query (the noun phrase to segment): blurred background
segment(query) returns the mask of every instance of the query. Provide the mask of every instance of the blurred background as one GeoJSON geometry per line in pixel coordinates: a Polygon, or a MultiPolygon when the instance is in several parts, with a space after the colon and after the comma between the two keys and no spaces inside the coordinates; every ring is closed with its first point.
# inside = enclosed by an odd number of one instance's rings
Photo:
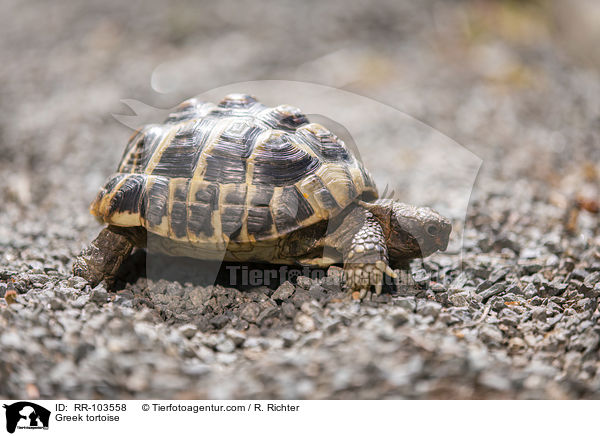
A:
{"type": "MultiPolygon", "coordinates": [[[[290,1],[254,3],[252,7],[229,1],[212,2],[106,1],[98,2],[60,1],[46,2],[3,0],[0,7],[0,196],[13,215],[10,225],[36,225],[17,219],[23,210],[51,221],[69,219],[76,229],[90,228],[91,218],[82,213],[105,177],[114,170],[131,130],[114,119],[112,114],[132,115],[121,99],[133,99],[155,108],[170,108],[182,100],[231,83],[267,79],[292,80],[336,87],[381,102],[417,119],[465,147],[484,162],[478,185],[484,191],[504,190],[506,180],[515,196],[521,183],[540,183],[548,188],[547,194],[559,203],[577,190],[594,197],[598,179],[600,95],[600,4],[595,0],[553,1],[462,1],[294,2],[290,1]]],[[[446,196],[420,182],[421,188],[411,188],[404,200],[443,206],[446,196]]],[[[160,121],[150,114],[138,122],[160,121]]],[[[369,133],[375,138],[382,132],[378,126],[369,133]]],[[[6,239],[9,226],[4,226],[0,238],[6,239]]]]}

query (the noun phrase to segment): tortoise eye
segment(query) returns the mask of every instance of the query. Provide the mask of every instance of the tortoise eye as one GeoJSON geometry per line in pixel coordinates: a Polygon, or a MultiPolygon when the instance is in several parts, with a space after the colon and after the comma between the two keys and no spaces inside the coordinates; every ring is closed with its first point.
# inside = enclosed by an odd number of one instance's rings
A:
{"type": "Polygon", "coordinates": [[[434,225],[430,225],[428,226],[427,226],[426,230],[429,235],[434,237],[438,235],[439,231],[438,227],[434,225]]]}

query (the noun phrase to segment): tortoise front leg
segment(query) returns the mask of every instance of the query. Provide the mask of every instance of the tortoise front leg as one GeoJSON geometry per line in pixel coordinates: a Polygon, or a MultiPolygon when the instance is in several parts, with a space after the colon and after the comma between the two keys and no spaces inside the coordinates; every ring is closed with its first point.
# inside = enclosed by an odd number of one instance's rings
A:
{"type": "Polygon", "coordinates": [[[95,240],[86,248],[82,252],[76,259],[73,266],[73,274],[81,277],[87,280],[93,288],[104,279],[109,285],[113,282],[117,272],[122,263],[131,252],[135,245],[131,236],[125,230],[109,226],[103,229],[95,240]]]}
{"type": "Polygon", "coordinates": [[[383,229],[372,213],[360,207],[354,209],[346,216],[333,233],[326,237],[324,245],[332,247],[342,254],[344,265],[344,273],[346,285],[351,294],[357,292],[360,299],[364,298],[373,285],[376,294],[380,294],[383,286],[384,273],[395,279],[397,275],[389,266],[388,253],[383,229]]]}
{"type": "Polygon", "coordinates": [[[371,286],[374,286],[376,295],[381,293],[385,273],[394,279],[398,277],[396,273],[389,267],[388,255],[382,228],[376,219],[368,214],[362,226],[354,236],[344,252],[344,267],[346,279],[346,285],[351,293],[359,292],[359,299],[364,298],[371,286]]]}

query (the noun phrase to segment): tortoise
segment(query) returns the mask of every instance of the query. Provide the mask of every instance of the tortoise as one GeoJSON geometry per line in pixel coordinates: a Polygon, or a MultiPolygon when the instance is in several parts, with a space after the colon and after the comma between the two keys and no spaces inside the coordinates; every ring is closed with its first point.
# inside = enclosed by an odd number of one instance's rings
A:
{"type": "Polygon", "coordinates": [[[449,220],[428,207],[416,207],[388,199],[380,199],[373,178],[343,141],[320,124],[310,122],[300,109],[287,105],[270,108],[246,94],[229,94],[217,105],[191,98],[178,105],[163,124],[146,125],[133,135],[127,145],[116,173],[109,177],[90,207],[91,213],[108,225],[74,262],[73,272],[95,285],[102,281],[112,282],[121,264],[136,246],[143,247],[150,232],[158,242],[159,251],[168,255],[227,261],[305,265],[323,267],[343,263],[346,288],[357,298],[362,298],[373,288],[379,295],[385,274],[397,279],[399,269],[409,270],[409,261],[447,248],[451,227],[449,220]]]}

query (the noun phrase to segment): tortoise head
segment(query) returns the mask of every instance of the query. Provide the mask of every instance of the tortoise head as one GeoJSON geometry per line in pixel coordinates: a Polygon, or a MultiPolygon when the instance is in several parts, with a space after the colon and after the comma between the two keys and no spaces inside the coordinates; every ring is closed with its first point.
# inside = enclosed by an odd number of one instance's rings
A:
{"type": "Polygon", "coordinates": [[[438,251],[443,251],[447,248],[452,227],[450,221],[429,207],[417,207],[401,203],[393,202],[390,224],[390,233],[388,239],[388,248],[392,259],[398,257],[409,259],[428,256],[438,251]]]}
{"type": "Polygon", "coordinates": [[[393,266],[401,264],[412,259],[429,256],[437,251],[443,251],[447,248],[452,227],[450,221],[429,207],[418,207],[390,200],[378,200],[373,203],[368,208],[377,218],[381,224],[385,234],[390,262],[393,266]]]}

